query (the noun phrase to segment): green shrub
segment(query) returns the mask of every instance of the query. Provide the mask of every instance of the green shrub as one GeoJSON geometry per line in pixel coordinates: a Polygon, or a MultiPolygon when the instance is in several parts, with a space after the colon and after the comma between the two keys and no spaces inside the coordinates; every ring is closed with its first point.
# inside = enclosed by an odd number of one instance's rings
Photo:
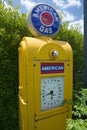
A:
{"type": "Polygon", "coordinates": [[[73,111],[73,118],[72,119],[68,119],[67,122],[67,130],[87,130],[87,89],[82,89],[78,91],[76,91],[74,92],[74,96],[73,111]]]}
{"type": "Polygon", "coordinates": [[[6,7],[3,2],[0,1],[0,130],[17,130],[18,128],[18,108],[18,47],[21,40],[24,35],[29,35],[29,32],[26,25],[25,16],[24,14],[20,15],[17,10],[12,8],[13,7],[6,7]]]}
{"type": "Polygon", "coordinates": [[[74,120],[72,119],[68,119],[67,122],[68,125],[66,130],[87,130],[87,120],[78,119],[74,120]]]}

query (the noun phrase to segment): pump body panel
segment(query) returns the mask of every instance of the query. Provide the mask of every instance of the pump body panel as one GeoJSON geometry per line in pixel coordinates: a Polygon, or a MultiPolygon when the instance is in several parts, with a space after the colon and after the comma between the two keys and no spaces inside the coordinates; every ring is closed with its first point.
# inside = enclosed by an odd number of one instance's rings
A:
{"type": "Polygon", "coordinates": [[[42,130],[46,129],[53,130],[58,130],[58,129],[62,130],[66,130],[66,119],[71,117],[72,115],[72,107],[70,103],[72,99],[72,67],[73,65],[72,50],[69,44],[69,43],[61,41],[57,41],[50,38],[42,37],[38,38],[24,37],[21,42],[20,44],[19,51],[19,105],[20,125],[20,129],[23,130],[42,130]]]}

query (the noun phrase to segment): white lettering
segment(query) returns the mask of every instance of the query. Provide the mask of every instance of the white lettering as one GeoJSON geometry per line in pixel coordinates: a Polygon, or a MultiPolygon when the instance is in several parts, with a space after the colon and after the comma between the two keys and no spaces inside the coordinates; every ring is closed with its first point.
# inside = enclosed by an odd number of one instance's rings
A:
{"type": "MultiPolygon", "coordinates": [[[[44,5],[39,5],[41,6],[36,7],[35,12],[38,13],[38,16],[40,12],[48,10],[46,11],[49,11],[51,14],[52,12],[52,14],[57,22],[58,20],[56,11],[55,13],[54,13],[52,8],[48,6],[44,5]]],[[[35,14],[33,15],[37,17],[37,15],[35,14]]]]}
{"type": "Polygon", "coordinates": [[[51,8],[50,7],[50,12],[53,13],[53,9],[51,8]]]}
{"type": "Polygon", "coordinates": [[[48,33],[48,28],[45,28],[44,33],[48,34],[49,32],[48,33]]]}
{"type": "Polygon", "coordinates": [[[59,21],[58,17],[55,17],[55,21],[59,21]]]}
{"type": "Polygon", "coordinates": [[[49,33],[52,34],[52,28],[49,28],[49,33]]]}
{"type": "Polygon", "coordinates": [[[53,13],[53,14],[55,21],[59,21],[58,16],[57,18],[57,13],[53,13]]]}
{"type": "Polygon", "coordinates": [[[41,25],[39,30],[44,33],[48,34],[52,34],[52,28],[48,28],[50,27],[46,28],[42,25],[41,25]]]}
{"type": "Polygon", "coordinates": [[[37,18],[39,18],[38,14],[34,13],[33,16],[37,18]]]}
{"type": "Polygon", "coordinates": [[[39,30],[42,32],[44,32],[44,26],[41,26],[39,30]]]}
{"type": "Polygon", "coordinates": [[[48,8],[48,6],[44,5],[43,8],[45,10],[49,9],[48,8]]]}
{"type": "Polygon", "coordinates": [[[36,12],[38,13],[42,11],[37,7],[35,11],[36,12]]]}
{"type": "Polygon", "coordinates": [[[60,70],[58,71],[63,70],[64,70],[64,67],[62,66],[42,66],[41,69],[41,71],[47,71],[51,70],[49,71],[54,70],[55,71],[56,70],[60,70]]]}

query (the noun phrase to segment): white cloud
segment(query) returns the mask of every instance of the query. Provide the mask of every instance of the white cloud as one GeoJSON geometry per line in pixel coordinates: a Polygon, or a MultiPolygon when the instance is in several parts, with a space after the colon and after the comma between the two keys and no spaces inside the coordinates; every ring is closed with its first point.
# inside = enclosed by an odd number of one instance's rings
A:
{"type": "Polygon", "coordinates": [[[71,27],[79,29],[83,34],[84,32],[84,21],[85,20],[81,19],[80,20],[72,22],[70,22],[69,26],[69,30],[71,27]]]}
{"type": "Polygon", "coordinates": [[[35,2],[28,0],[20,0],[21,5],[25,6],[26,9],[29,10],[36,4],[35,2]]]}
{"type": "Polygon", "coordinates": [[[80,0],[67,0],[67,4],[64,5],[64,8],[67,8],[75,6],[80,7],[81,5],[81,4],[80,0]]]}
{"type": "Polygon", "coordinates": [[[65,3],[63,0],[52,0],[54,4],[55,3],[57,6],[62,7],[63,7],[65,3]]]}
{"type": "Polygon", "coordinates": [[[63,21],[70,21],[68,22],[73,21],[74,21],[75,18],[73,14],[66,11],[63,11],[63,15],[62,13],[63,17],[63,21]]]}
{"type": "Polygon", "coordinates": [[[52,0],[56,5],[63,8],[67,8],[75,6],[80,7],[81,5],[81,4],[80,0],[65,0],[67,1],[63,0],[52,0]]]}
{"type": "Polygon", "coordinates": [[[75,15],[74,17],[73,13],[71,13],[65,10],[68,8],[73,7],[80,7],[81,5],[81,0],[51,0],[59,7],[58,11],[62,13],[63,21],[63,22],[68,21],[69,23],[69,30],[71,27],[79,29],[83,34],[84,32],[84,25],[83,18],[77,21],[76,20],[75,15]]]}

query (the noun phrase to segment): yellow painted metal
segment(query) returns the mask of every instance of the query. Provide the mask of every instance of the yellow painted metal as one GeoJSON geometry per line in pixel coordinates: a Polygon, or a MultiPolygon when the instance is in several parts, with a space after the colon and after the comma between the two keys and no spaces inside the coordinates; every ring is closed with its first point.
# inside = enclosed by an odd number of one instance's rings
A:
{"type": "Polygon", "coordinates": [[[66,42],[62,41],[54,40],[48,37],[33,38],[29,37],[24,37],[21,42],[19,48],[19,110],[20,126],[20,130],[45,130],[43,129],[50,130],[66,130],[66,119],[70,117],[71,117],[72,109],[70,102],[72,99],[72,75],[72,71],[73,59],[71,46],[66,42]],[[53,77],[53,75],[56,76],[64,76],[64,98],[68,103],[65,102],[63,106],[57,107],[49,110],[41,111],[41,86],[41,78],[46,77],[53,77]],[[51,63],[64,63],[64,73],[48,74],[41,74],[41,69],[40,71],[41,64],[42,62],[51,63]],[[56,57],[52,57],[51,53],[52,51],[53,50],[59,51],[58,52],[58,56],[56,57]]]}

